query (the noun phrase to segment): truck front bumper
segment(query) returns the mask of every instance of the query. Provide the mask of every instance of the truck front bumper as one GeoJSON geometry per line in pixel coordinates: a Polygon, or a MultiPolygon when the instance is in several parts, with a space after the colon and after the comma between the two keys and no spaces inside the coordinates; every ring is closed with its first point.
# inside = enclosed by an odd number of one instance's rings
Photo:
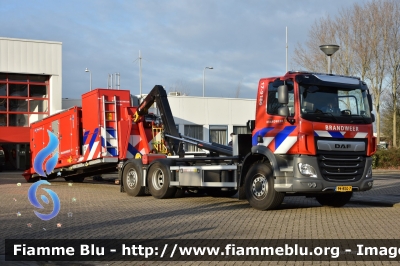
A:
{"type": "Polygon", "coordinates": [[[326,179],[322,176],[317,157],[313,156],[299,156],[294,158],[293,165],[293,176],[276,176],[275,183],[275,190],[279,192],[300,192],[309,193],[332,192],[340,190],[344,188],[348,190],[350,186],[352,191],[365,191],[369,190],[373,187],[372,168],[372,157],[366,157],[362,175],[358,180],[348,175],[342,180],[338,179],[332,180],[326,179]],[[301,173],[299,167],[299,163],[305,165],[311,166],[314,171],[312,175],[306,175],[301,173]]]}

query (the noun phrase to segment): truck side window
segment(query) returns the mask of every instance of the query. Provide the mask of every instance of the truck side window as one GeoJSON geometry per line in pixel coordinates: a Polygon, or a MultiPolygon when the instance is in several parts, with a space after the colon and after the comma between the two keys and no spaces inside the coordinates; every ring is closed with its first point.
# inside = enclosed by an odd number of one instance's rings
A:
{"type": "MultiPolygon", "coordinates": [[[[278,113],[278,109],[283,105],[278,102],[278,94],[277,90],[278,86],[283,85],[283,80],[281,83],[276,82],[270,83],[268,87],[267,102],[267,113],[271,115],[277,115],[278,113]]],[[[290,116],[294,116],[295,112],[294,111],[294,96],[293,83],[289,81],[290,82],[286,82],[286,85],[288,85],[289,99],[288,107],[290,116]]]]}

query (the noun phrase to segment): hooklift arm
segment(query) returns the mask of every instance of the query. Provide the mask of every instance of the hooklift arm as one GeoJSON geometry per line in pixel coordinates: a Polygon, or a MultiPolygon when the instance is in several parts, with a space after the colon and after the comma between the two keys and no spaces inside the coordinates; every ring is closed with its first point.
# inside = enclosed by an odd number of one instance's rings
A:
{"type": "MultiPolygon", "coordinates": [[[[155,101],[159,110],[164,128],[164,132],[178,139],[180,136],[176,127],[172,114],[165,89],[160,85],[156,85],[150,92],[139,106],[133,116],[133,122],[138,123],[141,117],[148,113],[148,109],[152,106],[155,101]]],[[[172,138],[168,138],[167,142],[172,150],[176,154],[182,154],[183,150],[182,145],[179,145],[179,141],[172,138]]]]}
{"type": "Polygon", "coordinates": [[[160,112],[161,117],[164,128],[164,136],[168,142],[169,146],[175,154],[184,156],[182,155],[184,154],[182,142],[193,144],[202,149],[208,150],[216,153],[231,156],[232,154],[232,147],[219,144],[215,143],[210,143],[199,140],[185,136],[181,136],[178,132],[172,114],[165,89],[160,85],[156,85],[150,92],[139,106],[133,116],[133,121],[137,123],[140,122],[140,118],[147,114],[149,109],[155,101],[160,112]]]}

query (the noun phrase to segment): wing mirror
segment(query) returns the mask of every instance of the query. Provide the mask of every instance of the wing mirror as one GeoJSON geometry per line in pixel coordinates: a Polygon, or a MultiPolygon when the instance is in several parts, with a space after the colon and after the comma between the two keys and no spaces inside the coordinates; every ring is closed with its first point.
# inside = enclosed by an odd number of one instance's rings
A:
{"type": "Polygon", "coordinates": [[[286,85],[282,85],[278,87],[278,102],[282,104],[288,104],[288,86],[286,85]]]}

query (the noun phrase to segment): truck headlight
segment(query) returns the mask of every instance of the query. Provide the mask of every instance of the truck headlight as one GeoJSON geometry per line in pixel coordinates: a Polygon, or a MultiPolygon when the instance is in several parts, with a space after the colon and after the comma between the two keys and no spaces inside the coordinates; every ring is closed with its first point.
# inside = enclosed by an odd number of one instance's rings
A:
{"type": "Polygon", "coordinates": [[[306,176],[315,178],[317,177],[315,169],[311,166],[312,165],[302,163],[298,163],[298,167],[301,174],[306,176]]]}

